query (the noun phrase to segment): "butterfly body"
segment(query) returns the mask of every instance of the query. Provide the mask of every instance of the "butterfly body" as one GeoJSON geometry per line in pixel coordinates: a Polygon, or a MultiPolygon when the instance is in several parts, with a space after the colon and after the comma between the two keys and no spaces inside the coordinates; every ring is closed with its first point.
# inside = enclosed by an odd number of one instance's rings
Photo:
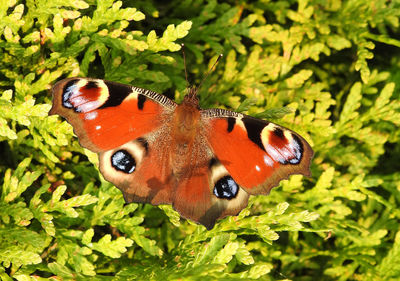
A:
{"type": "Polygon", "coordinates": [[[53,106],[49,114],[58,114],[66,118],[73,126],[82,146],[99,154],[99,168],[105,179],[113,183],[122,191],[127,202],[144,202],[154,204],[171,204],[184,217],[189,218],[210,228],[214,226],[216,220],[229,215],[236,215],[246,206],[250,194],[268,194],[272,187],[292,174],[309,175],[309,167],[313,153],[311,148],[301,136],[281,126],[238,113],[221,109],[200,109],[195,87],[191,88],[180,105],[163,96],[148,90],[103,80],[86,78],[70,78],[58,82],[53,88],[53,106]]]}
{"type": "Polygon", "coordinates": [[[172,136],[176,145],[185,147],[193,145],[198,134],[201,133],[201,121],[200,110],[198,106],[198,101],[196,95],[192,98],[185,98],[182,104],[178,105],[177,106],[173,114],[173,122],[171,128],[172,136]]]}

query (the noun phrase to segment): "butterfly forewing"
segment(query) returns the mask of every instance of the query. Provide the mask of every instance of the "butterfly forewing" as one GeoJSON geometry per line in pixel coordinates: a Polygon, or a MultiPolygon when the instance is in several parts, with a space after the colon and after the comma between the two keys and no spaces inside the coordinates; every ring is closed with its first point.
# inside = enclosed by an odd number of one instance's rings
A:
{"type": "Polygon", "coordinates": [[[119,146],[153,131],[162,126],[164,116],[172,113],[177,104],[163,96],[151,91],[118,83],[106,81],[98,79],[80,78],[70,78],[57,82],[52,90],[53,96],[53,106],[49,114],[58,114],[64,117],[74,127],[74,131],[78,137],[81,145],[95,152],[105,151],[119,146]]]}
{"type": "Polygon", "coordinates": [[[211,128],[207,137],[213,151],[220,161],[226,168],[234,180],[250,194],[268,194],[272,187],[278,185],[280,180],[286,179],[293,174],[301,174],[309,176],[310,172],[309,168],[313,152],[310,146],[301,136],[290,130],[276,124],[226,110],[216,109],[211,109],[202,111],[203,118],[209,121],[211,128]]]}

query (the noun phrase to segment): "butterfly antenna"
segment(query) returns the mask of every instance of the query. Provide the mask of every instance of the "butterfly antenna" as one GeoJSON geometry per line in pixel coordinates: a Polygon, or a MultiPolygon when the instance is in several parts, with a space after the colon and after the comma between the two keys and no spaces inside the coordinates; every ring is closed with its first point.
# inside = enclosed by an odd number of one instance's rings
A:
{"type": "Polygon", "coordinates": [[[215,62],[212,66],[207,72],[201,81],[198,87],[197,86],[197,90],[198,92],[201,87],[203,83],[211,72],[215,67],[221,58],[222,58],[223,54],[220,54],[215,62]]]}
{"type": "Polygon", "coordinates": [[[182,43],[181,45],[183,57],[184,65],[185,74],[185,78],[187,83],[187,88],[188,88],[190,84],[189,84],[187,71],[186,58],[184,48],[184,44],[182,43]]]}

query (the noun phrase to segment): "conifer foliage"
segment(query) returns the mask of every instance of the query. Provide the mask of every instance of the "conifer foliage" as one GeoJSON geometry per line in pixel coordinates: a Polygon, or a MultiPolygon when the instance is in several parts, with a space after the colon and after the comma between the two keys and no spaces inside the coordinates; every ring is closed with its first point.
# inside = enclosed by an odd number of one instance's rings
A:
{"type": "Polygon", "coordinates": [[[208,0],[161,1],[67,0],[3,0],[0,9],[0,280],[226,280],[251,279],[274,280],[400,280],[400,93],[400,53],[399,28],[400,2],[396,0],[284,0],[224,1],[208,0]],[[293,176],[284,181],[267,196],[251,197],[249,206],[236,217],[224,218],[209,232],[202,226],[183,219],[169,206],[154,206],[146,204],[125,204],[121,192],[101,177],[97,168],[97,156],[79,145],[70,125],[57,116],[48,117],[51,101],[49,90],[56,81],[66,77],[78,76],[102,78],[150,89],[181,102],[186,86],[180,43],[185,43],[189,81],[197,85],[220,53],[225,55],[199,92],[201,106],[233,109],[260,118],[265,118],[295,130],[305,137],[315,151],[312,167],[312,177],[293,176]]]}

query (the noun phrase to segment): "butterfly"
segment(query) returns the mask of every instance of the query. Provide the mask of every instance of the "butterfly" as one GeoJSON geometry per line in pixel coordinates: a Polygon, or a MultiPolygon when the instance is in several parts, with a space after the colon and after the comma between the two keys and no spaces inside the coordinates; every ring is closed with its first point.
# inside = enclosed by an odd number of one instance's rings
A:
{"type": "Polygon", "coordinates": [[[200,109],[196,88],[190,88],[182,103],[178,104],[164,96],[153,91],[109,81],[89,78],[68,78],[58,82],[52,87],[53,104],[49,114],[57,114],[63,117],[72,125],[81,145],[99,155],[99,168],[104,178],[120,189],[127,203],[134,202],[150,203],[154,205],[169,204],[184,217],[203,225],[208,229],[212,229],[217,220],[230,215],[236,215],[247,206],[249,195],[266,194],[283,179],[287,179],[291,174],[301,174],[310,177],[310,165],[313,154],[313,150],[303,137],[292,131],[276,124],[224,109],[200,109]]]}

